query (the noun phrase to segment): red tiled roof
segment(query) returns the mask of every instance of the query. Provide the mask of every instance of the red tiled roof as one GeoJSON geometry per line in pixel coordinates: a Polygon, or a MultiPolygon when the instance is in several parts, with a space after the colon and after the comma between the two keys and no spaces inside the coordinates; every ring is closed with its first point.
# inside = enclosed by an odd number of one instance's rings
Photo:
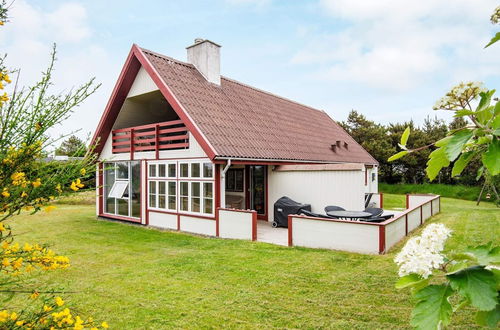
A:
{"type": "Polygon", "coordinates": [[[222,76],[220,86],[208,82],[193,65],[142,49],[145,56],[158,73],[161,78],[215,151],[216,158],[229,157],[274,160],[285,160],[331,162],[343,162],[377,164],[376,160],[324,112],[266,92],[222,76]],[[341,140],[340,146],[332,150],[332,145],[341,140]]]}

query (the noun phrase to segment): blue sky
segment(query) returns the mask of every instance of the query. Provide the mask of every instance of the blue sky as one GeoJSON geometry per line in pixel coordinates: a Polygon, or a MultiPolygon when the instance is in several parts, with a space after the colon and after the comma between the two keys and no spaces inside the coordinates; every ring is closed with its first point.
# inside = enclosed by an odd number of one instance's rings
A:
{"type": "Polygon", "coordinates": [[[55,135],[81,128],[80,137],[94,130],[132,43],[182,60],[186,59],[185,48],[197,37],[209,39],[221,44],[221,73],[231,78],[326,111],[336,120],[345,120],[349,111],[354,109],[379,122],[385,123],[412,119],[419,123],[428,115],[449,119],[449,114],[432,110],[433,103],[456,83],[466,80],[484,81],[487,87],[496,88],[500,81],[500,45],[484,51],[483,46],[499,27],[490,24],[489,17],[498,3],[494,0],[432,0],[410,1],[384,0],[372,1],[336,0],[292,1],[260,0],[165,1],[38,1],[16,0],[11,11],[11,21],[0,33],[0,46],[9,54],[8,63],[13,67],[22,67],[21,82],[31,83],[46,65],[51,44],[57,42],[59,58],[55,79],[57,89],[67,89],[93,76],[104,85],[66,123],[52,131],[55,135]]]}

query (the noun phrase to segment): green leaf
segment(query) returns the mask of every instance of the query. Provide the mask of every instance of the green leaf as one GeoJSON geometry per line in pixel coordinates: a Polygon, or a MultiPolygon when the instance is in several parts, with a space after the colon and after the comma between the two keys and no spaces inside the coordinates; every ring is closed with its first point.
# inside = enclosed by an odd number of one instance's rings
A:
{"type": "Polygon", "coordinates": [[[426,171],[427,175],[430,180],[430,181],[434,180],[439,172],[443,167],[447,167],[450,163],[450,162],[446,156],[444,147],[442,147],[435,150],[429,155],[429,159],[427,163],[426,171]]]}
{"type": "Polygon", "coordinates": [[[473,115],[476,113],[473,111],[465,109],[460,109],[462,110],[456,110],[455,113],[454,117],[461,117],[466,116],[473,115]]]}
{"type": "Polygon", "coordinates": [[[407,153],[408,155],[408,151],[401,151],[390,157],[389,157],[388,161],[390,162],[398,159],[406,155],[407,153]]]}
{"type": "Polygon", "coordinates": [[[435,146],[439,147],[443,147],[447,145],[451,139],[452,138],[451,134],[450,136],[446,136],[446,137],[441,139],[436,142],[435,141],[435,146]]]}
{"type": "Polygon", "coordinates": [[[428,283],[428,279],[423,279],[420,275],[414,274],[410,274],[399,278],[400,279],[396,282],[395,287],[398,289],[400,289],[408,287],[413,287],[420,284],[427,283],[428,283]]]}
{"type": "Polygon", "coordinates": [[[492,241],[487,244],[474,247],[468,247],[465,252],[474,256],[479,264],[486,266],[493,263],[500,263],[500,246],[493,247],[492,241]]]}
{"type": "Polygon", "coordinates": [[[449,324],[452,312],[452,307],[448,300],[448,299],[454,291],[447,285],[431,285],[415,293],[415,297],[418,301],[412,313],[410,324],[418,329],[438,329],[441,325],[445,326],[449,324]]]}
{"type": "Polygon", "coordinates": [[[497,137],[493,137],[493,139],[486,152],[482,156],[482,162],[492,176],[497,176],[500,172],[500,141],[497,137]]]}
{"type": "Polygon", "coordinates": [[[486,48],[490,46],[499,40],[500,40],[500,32],[497,32],[495,35],[490,41],[484,48],[486,48]]]}
{"type": "Polygon", "coordinates": [[[492,272],[480,266],[474,266],[462,270],[456,273],[448,275],[447,276],[453,289],[457,291],[462,296],[470,300],[472,306],[473,306],[480,310],[487,311],[496,307],[498,293],[496,289],[496,285],[495,278],[492,272]]]}
{"type": "Polygon", "coordinates": [[[447,268],[447,274],[453,274],[459,271],[468,267],[469,265],[469,264],[468,260],[463,260],[456,263],[450,264],[447,268]]]}
{"type": "Polygon", "coordinates": [[[460,154],[464,146],[473,135],[473,131],[467,129],[456,132],[452,137],[448,143],[446,147],[446,155],[448,160],[452,161],[456,159],[460,154]]]}
{"type": "Polygon", "coordinates": [[[476,109],[476,114],[479,112],[488,108],[490,104],[491,100],[492,97],[495,92],[495,90],[488,90],[490,91],[482,92],[480,94],[480,101],[476,109]]]}
{"type": "Polygon", "coordinates": [[[465,152],[467,153],[462,153],[458,159],[454,164],[452,171],[452,177],[456,176],[461,174],[461,173],[474,156],[474,152],[465,152]]]}
{"type": "Polygon", "coordinates": [[[484,172],[484,166],[482,166],[478,169],[476,177],[476,181],[478,181],[482,176],[484,172]]]}
{"type": "Polygon", "coordinates": [[[498,324],[500,321],[500,304],[497,304],[496,308],[492,310],[488,311],[479,311],[476,315],[476,321],[479,325],[484,326],[486,326],[492,328],[496,328],[498,324]]]}
{"type": "Polygon", "coordinates": [[[494,107],[494,111],[493,112],[495,117],[499,115],[500,115],[500,102],[497,101],[494,107]]]}
{"type": "Polygon", "coordinates": [[[485,109],[477,112],[475,116],[480,123],[484,125],[486,125],[488,122],[493,116],[493,108],[494,107],[490,106],[485,109]]]}
{"type": "Polygon", "coordinates": [[[457,261],[467,260],[469,261],[478,262],[476,257],[474,254],[465,252],[460,252],[462,253],[456,253],[451,255],[451,259],[457,261]]]}
{"type": "MultiPolygon", "coordinates": [[[[492,122],[491,125],[492,129],[497,130],[495,129],[500,129],[500,115],[495,115],[495,117],[492,122]]],[[[499,104],[500,104],[500,102],[496,103],[499,104]]]]}
{"type": "Polygon", "coordinates": [[[406,146],[410,133],[410,127],[407,127],[403,133],[401,137],[401,139],[400,144],[406,146]]]}

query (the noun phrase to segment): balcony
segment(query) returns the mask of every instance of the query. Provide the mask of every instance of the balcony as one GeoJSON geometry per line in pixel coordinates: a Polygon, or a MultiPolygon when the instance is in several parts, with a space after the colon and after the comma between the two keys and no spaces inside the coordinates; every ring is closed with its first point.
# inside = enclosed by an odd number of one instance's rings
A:
{"type": "Polygon", "coordinates": [[[160,150],[185,149],[189,148],[189,135],[186,127],[181,120],[174,120],[165,122],[118,129],[112,131],[112,153],[130,153],[132,160],[135,152],[148,152],[152,151],[156,152],[157,159],[160,150]]]}

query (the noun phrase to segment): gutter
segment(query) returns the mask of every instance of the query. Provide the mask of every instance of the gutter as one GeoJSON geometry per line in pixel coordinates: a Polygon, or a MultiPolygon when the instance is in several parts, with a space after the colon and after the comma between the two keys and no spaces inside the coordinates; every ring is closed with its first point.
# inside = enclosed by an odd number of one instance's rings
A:
{"type": "MultiPolygon", "coordinates": [[[[299,160],[295,160],[275,159],[271,159],[267,158],[263,159],[255,158],[233,157],[216,157],[213,159],[218,160],[227,160],[230,164],[231,160],[242,161],[249,161],[272,162],[296,163],[319,164],[342,164],[346,163],[346,162],[332,161],[321,161],[299,160]]],[[[347,163],[355,163],[364,164],[377,165],[378,167],[378,163],[351,162],[347,163]]],[[[225,174],[224,170],[222,174],[225,174]]]]}

